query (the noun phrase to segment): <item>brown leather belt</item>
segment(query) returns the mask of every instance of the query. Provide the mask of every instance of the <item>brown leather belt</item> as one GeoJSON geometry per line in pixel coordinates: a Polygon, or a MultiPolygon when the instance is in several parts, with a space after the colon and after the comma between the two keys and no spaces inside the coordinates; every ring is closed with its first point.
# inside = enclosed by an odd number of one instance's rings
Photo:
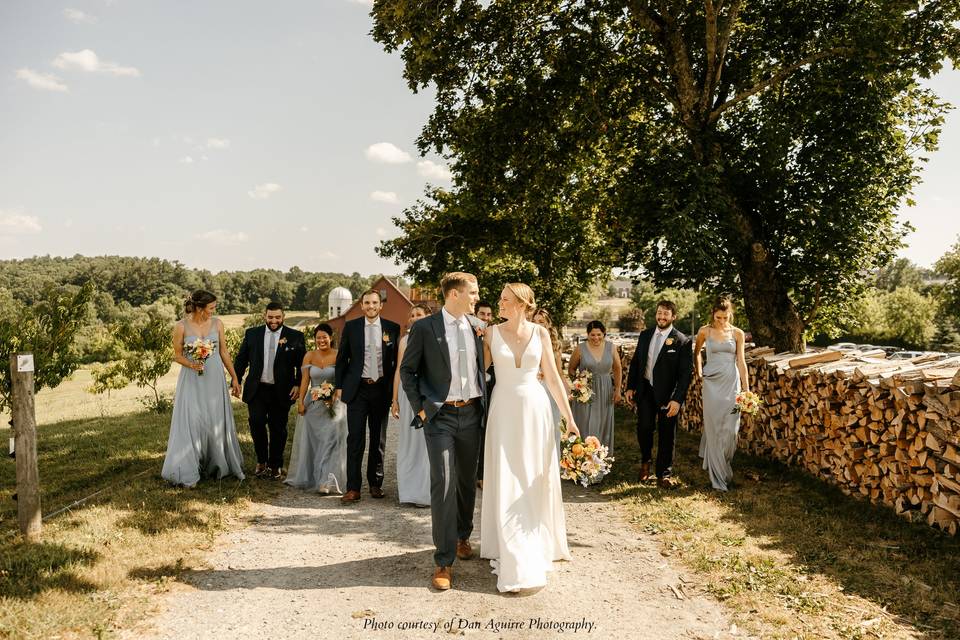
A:
{"type": "Polygon", "coordinates": [[[381,379],[362,378],[362,382],[369,385],[374,384],[376,384],[381,379]]]}
{"type": "Polygon", "coordinates": [[[467,400],[445,401],[443,405],[456,407],[458,408],[471,405],[478,401],[478,398],[472,398],[467,400]]]}

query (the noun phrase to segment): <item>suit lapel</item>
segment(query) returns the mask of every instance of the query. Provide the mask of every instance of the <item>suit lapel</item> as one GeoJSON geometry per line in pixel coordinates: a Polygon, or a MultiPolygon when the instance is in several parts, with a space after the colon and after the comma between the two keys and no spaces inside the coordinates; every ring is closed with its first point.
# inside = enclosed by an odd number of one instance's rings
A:
{"type": "Polygon", "coordinates": [[[642,366],[641,376],[645,375],[649,352],[650,342],[656,329],[652,331],[645,331],[641,336],[638,347],[640,351],[641,362],[642,366]]]}
{"type": "Polygon", "coordinates": [[[451,366],[450,356],[446,340],[445,325],[444,318],[442,312],[438,312],[431,317],[434,319],[433,324],[434,333],[437,340],[437,344],[444,362],[448,371],[450,370],[451,366]]]}

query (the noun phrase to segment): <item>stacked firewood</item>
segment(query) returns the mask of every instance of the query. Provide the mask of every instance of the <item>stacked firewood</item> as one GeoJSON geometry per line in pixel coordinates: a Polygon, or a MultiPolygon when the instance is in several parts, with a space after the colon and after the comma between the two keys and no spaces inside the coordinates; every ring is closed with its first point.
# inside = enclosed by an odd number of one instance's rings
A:
{"type": "MultiPolygon", "coordinates": [[[[960,522],[960,358],[937,361],[931,357],[897,361],[885,361],[880,353],[846,355],[831,350],[810,354],[775,353],[770,348],[754,348],[745,354],[752,388],[765,403],[756,416],[742,416],[739,448],[805,468],[811,473],[839,486],[843,492],[888,505],[907,519],[921,520],[956,535],[960,522]]],[[[702,400],[699,380],[694,380],[680,420],[681,427],[697,432],[702,426],[702,400]]]]}

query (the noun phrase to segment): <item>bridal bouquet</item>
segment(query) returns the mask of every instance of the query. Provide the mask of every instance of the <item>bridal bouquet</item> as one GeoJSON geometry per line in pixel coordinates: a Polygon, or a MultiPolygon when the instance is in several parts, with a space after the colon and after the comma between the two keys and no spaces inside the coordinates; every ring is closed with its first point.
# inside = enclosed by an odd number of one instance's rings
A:
{"type": "MultiPolygon", "coordinates": [[[[594,436],[588,436],[585,440],[573,435],[563,435],[561,442],[561,452],[560,463],[562,479],[568,479],[578,483],[585,487],[599,482],[611,471],[614,458],[610,456],[607,448],[594,436]]],[[[561,420],[560,430],[566,434],[566,421],[561,420]]]]}
{"type": "Polygon", "coordinates": [[[325,381],[318,386],[314,386],[310,388],[311,400],[316,401],[323,401],[329,412],[330,417],[334,417],[335,413],[333,404],[333,400],[335,389],[334,385],[330,381],[325,381]]]}
{"type": "Polygon", "coordinates": [[[744,391],[737,394],[734,407],[730,413],[742,413],[750,415],[756,414],[763,403],[759,396],[755,393],[748,391],[744,391]]]}
{"type": "Polygon", "coordinates": [[[197,373],[202,376],[204,373],[203,367],[205,362],[213,353],[215,345],[212,340],[198,338],[191,343],[185,345],[186,354],[193,360],[201,365],[201,369],[197,373]]]}
{"type": "Polygon", "coordinates": [[[593,397],[593,392],[592,381],[593,375],[591,371],[584,369],[578,372],[571,382],[571,398],[575,401],[585,404],[591,402],[593,397]]]}

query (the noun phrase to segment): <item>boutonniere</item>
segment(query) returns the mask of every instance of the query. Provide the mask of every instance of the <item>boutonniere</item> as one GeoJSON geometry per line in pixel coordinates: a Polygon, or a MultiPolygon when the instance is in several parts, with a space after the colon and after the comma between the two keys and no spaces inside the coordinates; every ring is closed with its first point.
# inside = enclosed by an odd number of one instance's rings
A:
{"type": "Polygon", "coordinates": [[[672,338],[667,338],[665,342],[665,345],[668,346],[672,345],[674,343],[674,339],[672,338]]]}
{"type": "Polygon", "coordinates": [[[481,338],[484,336],[485,332],[485,327],[483,326],[476,326],[475,329],[475,334],[477,338],[481,338]]]}
{"type": "Polygon", "coordinates": [[[388,333],[384,333],[382,337],[383,342],[387,344],[391,343],[391,337],[388,333]]]}
{"type": "Polygon", "coordinates": [[[278,345],[282,345],[281,346],[287,343],[287,338],[283,337],[279,339],[278,344],[278,345]]]}

